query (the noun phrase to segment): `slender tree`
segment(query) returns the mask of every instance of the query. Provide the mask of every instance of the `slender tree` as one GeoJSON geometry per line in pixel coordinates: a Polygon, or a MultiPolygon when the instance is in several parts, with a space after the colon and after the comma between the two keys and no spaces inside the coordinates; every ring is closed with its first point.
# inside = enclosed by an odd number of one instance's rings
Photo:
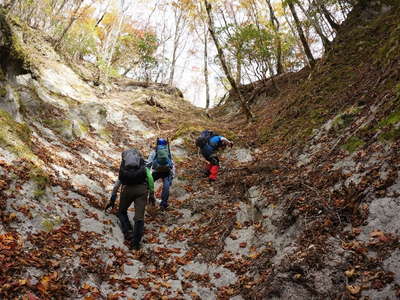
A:
{"type": "Polygon", "coordinates": [[[83,0],[79,0],[77,5],[72,13],[69,21],[67,25],[64,29],[61,35],[57,41],[56,41],[54,46],[56,50],[57,49],[60,47],[62,41],[73,24],[79,17],[78,12],[81,7],[83,0]]]}
{"type": "Polygon", "coordinates": [[[323,32],[323,30],[318,20],[302,5],[300,1],[297,1],[297,4],[301,10],[313,26],[315,30],[319,36],[325,49],[329,49],[330,47],[331,42],[329,40],[325,35],[323,32]]]}
{"type": "Polygon", "coordinates": [[[272,28],[275,33],[276,45],[276,56],[277,62],[276,64],[277,74],[280,74],[284,72],[284,69],[282,63],[282,41],[281,39],[279,30],[280,26],[279,20],[276,18],[274,10],[271,3],[271,0],[266,0],[269,9],[270,15],[270,23],[272,28]]]}
{"type": "Polygon", "coordinates": [[[211,12],[211,4],[207,0],[203,0],[205,5],[208,18],[208,29],[211,36],[217,49],[218,55],[220,61],[225,74],[230,84],[235,92],[238,96],[242,109],[246,116],[248,121],[255,119],[246,101],[240,91],[227,66],[225,56],[220,44],[215,33],[214,25],[211,12]]]}
{"type": "Polygon", "coordinates": [[[205,82],[206,98],[206,109],[208,109],[210,105],[210,91],[209,87],[208,68],[208,32],[205,24],[204,27],[204,78],[205,82]]]}
{"type": "Polygon", "coordinates": [[[311,50],[309,46],[302,27],[301,24],[300,20],[297,14],[296,10],[294,6],[293,0],[288,0],[287,3],[293,17],[297,31],[305,53],[310,64],[311,68],[313,68],[315,64],[315,60],[312,54],[311,50]]]}

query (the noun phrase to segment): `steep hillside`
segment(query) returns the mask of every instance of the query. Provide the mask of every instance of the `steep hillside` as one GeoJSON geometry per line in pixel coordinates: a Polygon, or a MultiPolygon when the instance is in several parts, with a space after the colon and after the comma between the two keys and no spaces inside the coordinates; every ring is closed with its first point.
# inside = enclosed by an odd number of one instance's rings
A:
{"type": "Polygon", "coordinates": [[[342,27],[331,49],[312,71],[306,70],[241,87],[257,116],[254,123],[248,124],[238,112],[234,96],[208,114],[190,105],[174,88],[122,80],[104,86],[83,63],[79,66],[69,65],[50,45],[42,34],[0,13],[0,50],[1,62],[0,85],[0,213],[0,297],[6,299],[377,299],[395,299],[400,297],[400,224],[396,217],[400,214],[399,95],[399,6],[371,4],[369,8],[356,8],[342,27]],[[146,213],[144,247],[139,251],[129,251],[125,244],[115,215],[103,212],[118,170],[121,150],[134,147],[148,154],[157,136],[170,137],[178,173],[172,186],[170,210],[165,211],[149,206],[146,213]],[[204,127],[216,130],[234,141],[236,145],[222,156],[221,177],[211,185],[202,174],[203,163],[192,141],[204,127]]]}
{"type": "Polygon", "coordinates": [[[252,163],[232,172],[225,179],[224,186],[228,191],[234,189],[243,197],[249,194],[254,208],[261,211],[266,232],[259,240],[271,242],[271,261],[263,265],[257,260],[253,266],[264,279],[248,290],[249,296],[286,299],[329,299],[362,297],[372,299],[395,299],[399,297],[400,225],[396,216],[400,214],[399,142],[400,60],[399,29],[400,11],[397,3],[392,6],[370,2],[369,6],[356,8],[342,26],[331,50],[320,60],[313,71],[305,69],[298,73],[281,75],[265,82],[258,82],[242,87],[256,114],[256,122],[246,125],[243,116],[237,116],[236,99],[233,95],[214,111],[215,117],[227,119],[228,128],[235,128],[242,144],[250,148],[257,159],[252,163]]]}

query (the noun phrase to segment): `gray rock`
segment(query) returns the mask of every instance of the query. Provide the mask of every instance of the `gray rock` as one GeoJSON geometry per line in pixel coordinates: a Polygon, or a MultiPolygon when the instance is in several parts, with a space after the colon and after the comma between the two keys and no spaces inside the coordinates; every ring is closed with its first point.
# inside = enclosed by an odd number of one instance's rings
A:
{"type": "Polygon", "coordinates": [[[397,218],[400,214],[400,198],[391,198],[387,197],[373,200],[369,206],[369,215],[367,221],[368,225],[362,227],[362,231],[359,236],[359,240],[366,241],[370,238],[369,234],[375,230],[380,230],[386,233],[393,233],[399,236],[400,232],[400,220],[397,218]]]}

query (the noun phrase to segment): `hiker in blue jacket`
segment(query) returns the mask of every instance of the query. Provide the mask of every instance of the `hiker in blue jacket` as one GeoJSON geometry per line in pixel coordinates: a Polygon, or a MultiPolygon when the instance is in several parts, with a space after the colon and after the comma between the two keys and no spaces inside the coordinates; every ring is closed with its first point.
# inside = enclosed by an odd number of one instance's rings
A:
{"type": "Polygon", "coordinates": [[[203,156],[209,163],[207,167],[207,174],[210,181],[214,181],[217,179],[219,168],[219,159],[216,154],[218,150],[226,148],[229,145],[231,148],[233,146],[233,142],[229,141],[228,139],[209,130],[204,130],[201,134],[196,140],[196,144],[200,149],[203,156]]]}
{"type": "Polygon", "coordinates": [[[158,138],[156,144],[156,148],[151,152],[147,161],[147,167],[152,167],[152,176],[155,181],[159,179],[163,179],[163,186],[162,190],[160,208],[165,209],[169,206],[168,202],[169,196],[169,190],[173,180],[175,173],[175,167],[173,162],[171,153],[168,141],[162,138],[158,138]]]}

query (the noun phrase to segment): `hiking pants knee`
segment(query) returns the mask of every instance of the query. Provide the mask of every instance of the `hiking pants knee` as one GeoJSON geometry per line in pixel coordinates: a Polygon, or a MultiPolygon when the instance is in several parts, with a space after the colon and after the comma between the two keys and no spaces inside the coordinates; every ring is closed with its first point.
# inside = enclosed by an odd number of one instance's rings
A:
{"type": "Polygon", "coordinates": [[[167,203],[169,198],[169,190],[173,180],[171,172],[162,173],[154,172],[152,174],[154,181],[158,180],[158,179],[162,178],[163,182],[163,185],[161,197],[162,202],[167,203]]]}
{"type": "Polygon", "coordinates": [[[144,182],[143,184],[134,185],[130,186],[122,186],[122,189],[120,197],[120,203],[118,213],[118,218],[128,219],[127,210],[134,201],[135,212],[134,221],[144,221],[145,208],[147,200],[147,186],[144,182]]]}
{"type": "Polygon", "coordinates": [[[201,152],[204,158],[213,165],[219,166],[219,159],[216,154],[215,154],[212,152],[206,150],[202,150],[201,152]]]}

